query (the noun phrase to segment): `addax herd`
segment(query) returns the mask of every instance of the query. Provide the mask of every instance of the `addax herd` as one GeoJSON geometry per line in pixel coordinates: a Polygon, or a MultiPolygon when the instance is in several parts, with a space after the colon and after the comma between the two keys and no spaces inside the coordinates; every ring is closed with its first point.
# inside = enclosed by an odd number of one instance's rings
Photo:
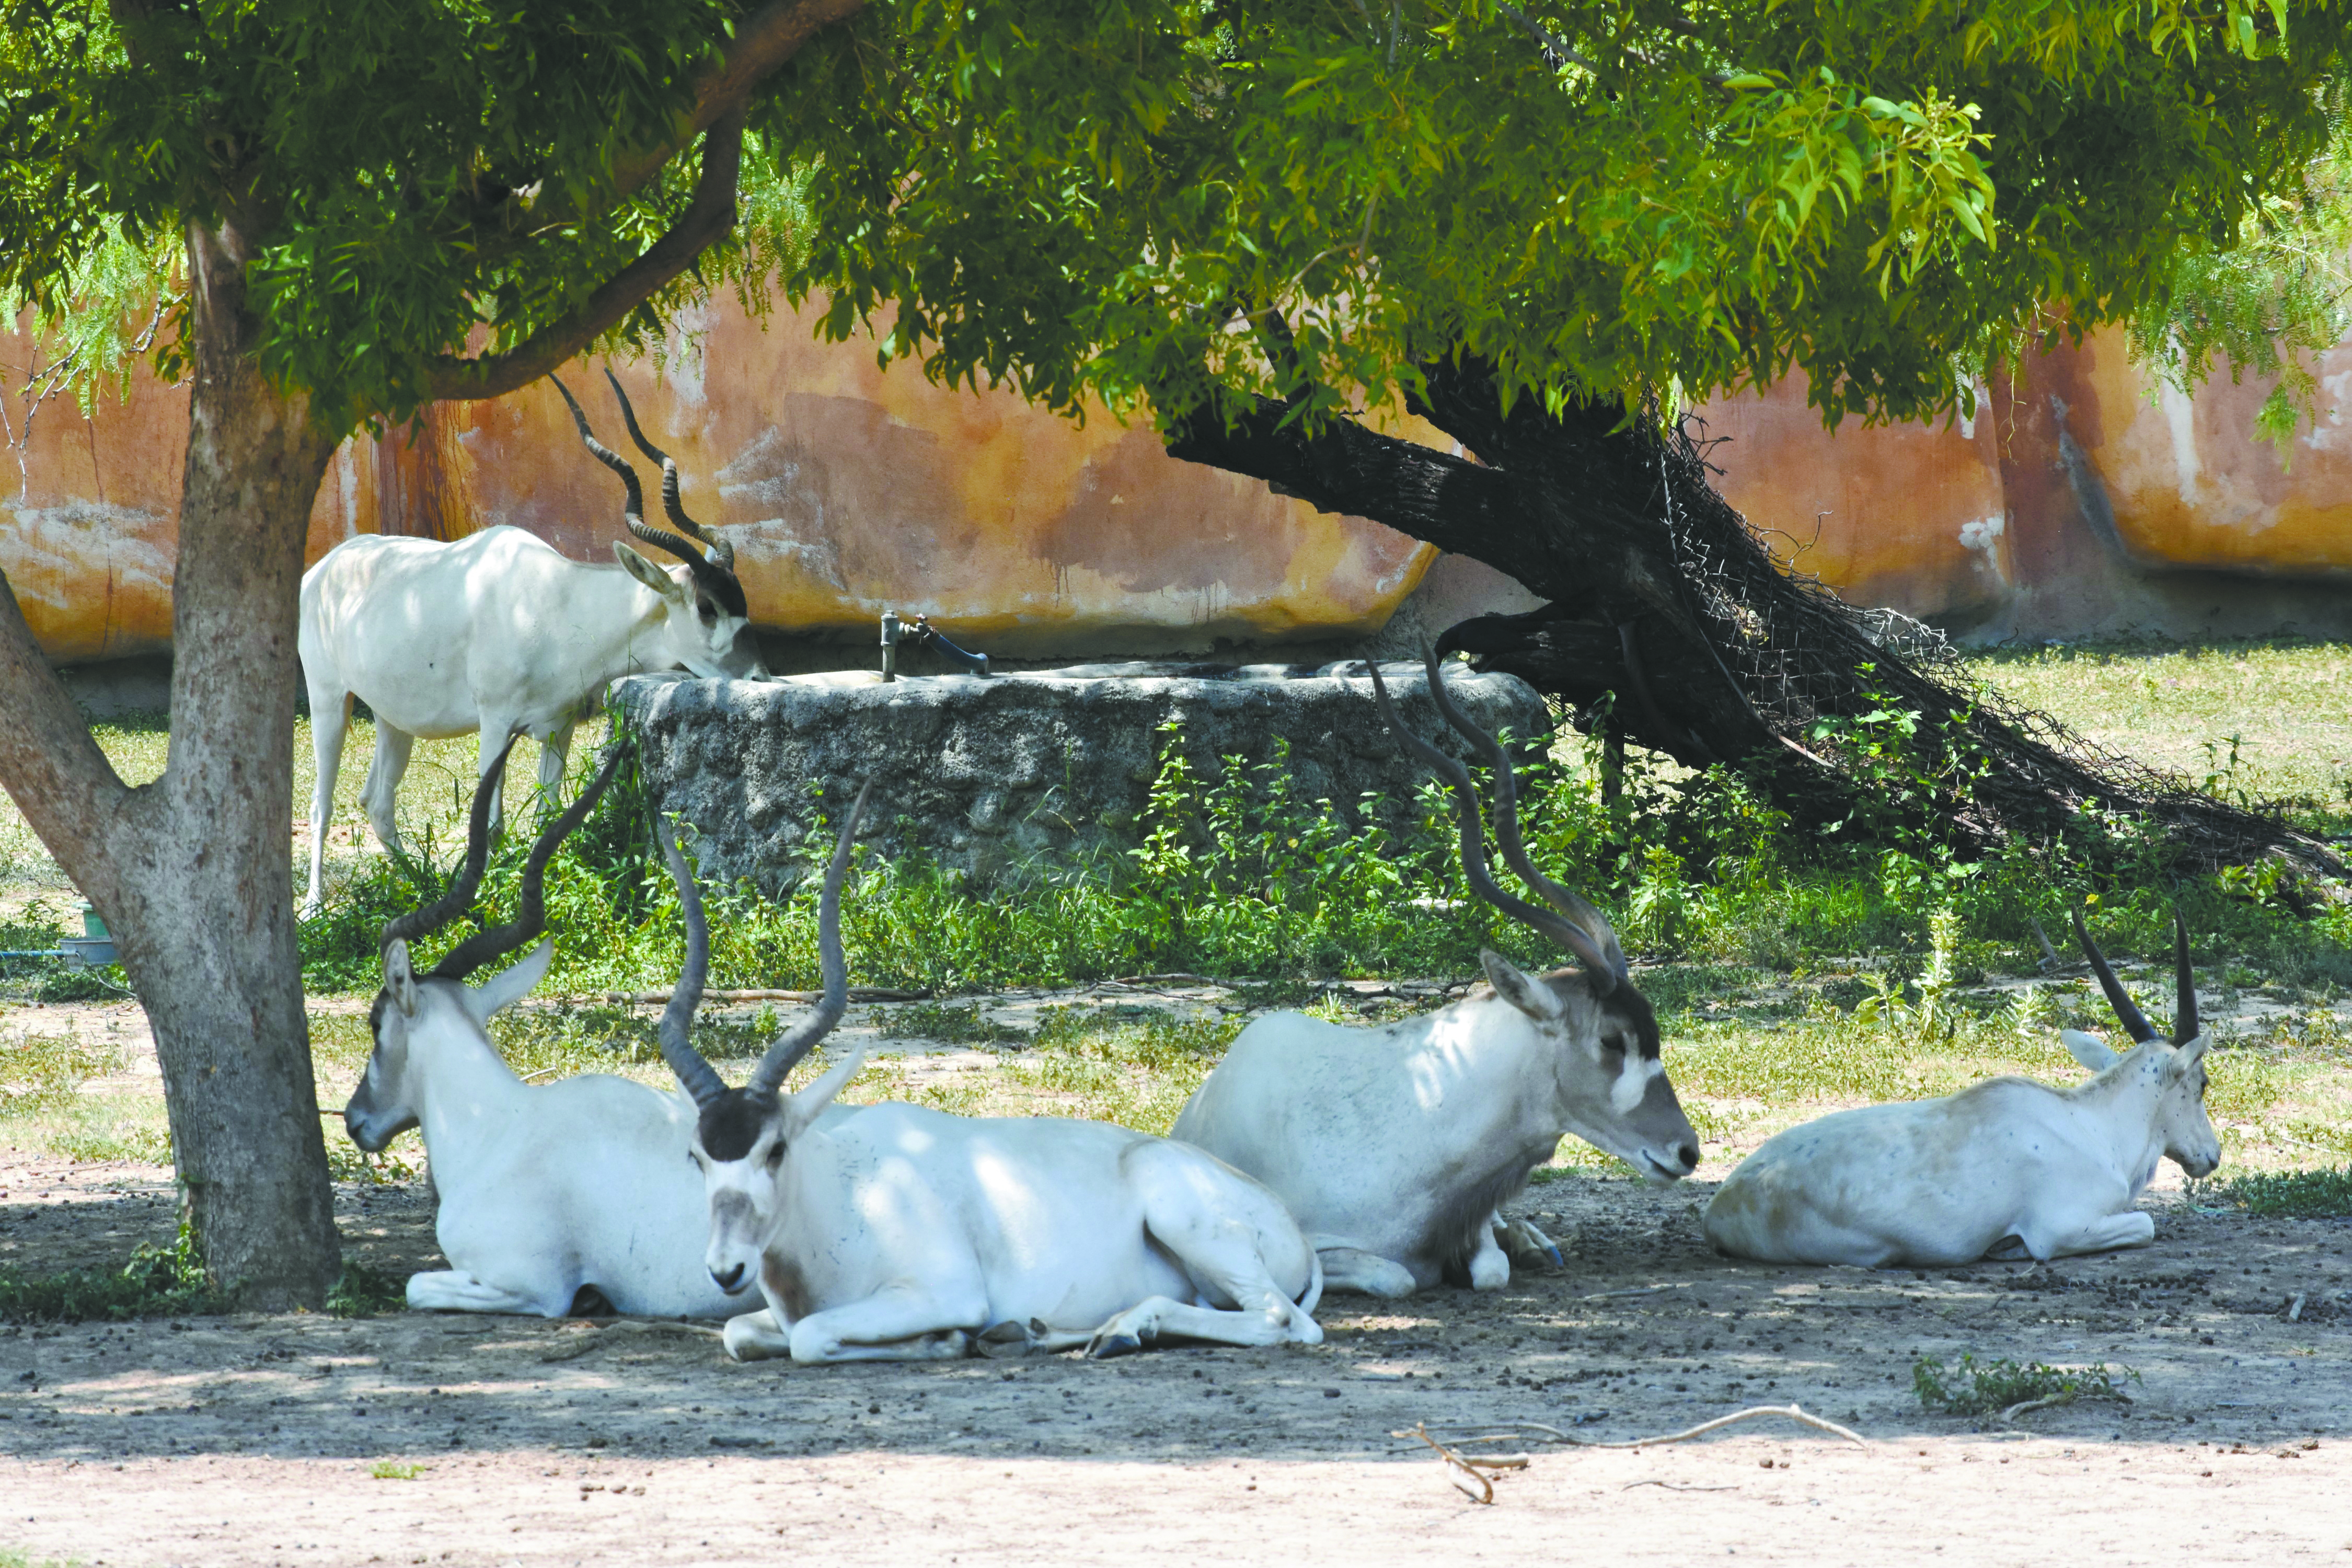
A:
{"type": "MultiPolygon", "coordinates": [[[[627,668],[680,667],[709,677],[756,672],[729,550],[683,513],[676,468],[624,414],[638,448],[662,463],[670,535],[644,525],[635,474],[595,439],[566,391],[583,439],[625,481],[630,531],[685,563],[665,570],[620,545],[621,569],[578,566],[503,528],[456,547],[389,541],[333,552],[305,584],[302,633],[320,741],[312,881],[350,694],[376,708],[381,738],[366,798],[383,837],[409,735],[481,730],[484,753],[462,868],[447,896],[386,926],[371,1058],[344,1116],[363,1151],[421,1127],[439,1196],[436,1237],[452,1268],[411,1277],[413,1308],[563,1315],[589,1288],[623,1313],[722,1318],[730,1355],[811,1362],[924,1359],[1075,1349],[1111,1356],[1170,1337],[1235,1344],[1319,1342],[1314,1313],[1326,1289],[1398,1298],[1443,1282],[1497,1289],[1517,1259],[1559,1258],[1548,1237],[1500,1211],[1568,1135],[1615,1154],[1661,1184],[1694,1172],[1701,1149],[1665,1072],[1659,1026],[1605,917],[1534,866],[1518,832],[1512,758],[1454,709],[1433,656],[1423,672],[1436,710],[1492,766],[1496,845],[1541,907],[1506,892],[1490,870],[1474,782],[1464,765],[1404,727],[1377,666],[1367,670],[1382,717],[1456,794],[1465,877],[1476,895],[1559,946],[1575,965],[1535,975],[1483,952],[1488,986],[1434,1013],[1370,1029],[1279,1013],[1250,1025],[1163,1136],[1071,1118],[965,1118],[908,1104],[838,1105],[864,1055],[847,1052],[794,1093],[786,1083],[843,1017],[848,995],[839,901],[868,785],[844,814],[818,904],[822,1000],[733,1088],[689,1044],[710,942],[699,890],[674,837],[663,843],[686,925],[686,955],[658,1034],[680,1094],[601,1074],[526,1086],[491,1044],[488,1017],[528,994],[549,967],[541,882],[549,857],[604,792],[620,752],[532,845],[514,923],[479,932],[419,974],[408,944],[461,914],[478,889],[515,735],[541,737],[550,786],[583,697],[627,668]],[[499,647],[485,627],[535,624],[521,605],[562,574],[610,574],[611,613],[602,631],[499,647]],[[468,548],[507,563],[486,583],[468,548]]],[[[1943,1099],[1843,1111],[1779,1134],[1736,1169],[1706,1211],[1706,1236],[1725,1254],[1766,1261],[1901,1266],[2061,1256],[2148,1243],[2154,1222],[2133,1205],[2166,1155],[2200,1176],[2218,1164],[2185,931],[2176,943],[2179,1001],[2173,1040],[2148,1026],[2076,917],[2076,935],[2134,1047],[2120,1056],[2087,1035],[2064,1037],[2094,1077],[2067,1089],[2002,1077],[1943,1099]]]]}

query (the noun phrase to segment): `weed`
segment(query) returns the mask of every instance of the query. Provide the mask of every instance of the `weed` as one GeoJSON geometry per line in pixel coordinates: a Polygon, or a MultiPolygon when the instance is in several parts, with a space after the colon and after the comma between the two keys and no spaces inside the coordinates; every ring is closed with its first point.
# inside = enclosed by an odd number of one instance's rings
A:
{"type": "Polygon", "coordinates": [[[382,1480],[413,1480],[424,1474],[430,1467],[423,1463],[406,1463],[385,1459],[373,1463],[368,1472],[372,1479],[382,1480]]]}
{"type": "Polygon", "coordinates": [[[2352,1164],[2315,1170],[2271,1173],[2254,1173],[2200,1185],[2200,1195],[2210,1195],[2259,1215],[2294,1217],[2352,1217],[2352,1164]]]}
{"type": "Polygon", "coordinates": [[[900,1009],[889,1017],[886,1026],[886,1037],[896,1039],[922,1039],[951,1044],[996,1044],[1023,1042],[1030,1037],[1025,1030],[987,1017],[976,1003],[957,1007],[922,1002],[900,1009]]]}
{"type": "Polygon", "coordinates": [[[115,1070],[121,1061],[117,1053],[74,1035],[30,1036],[13,1041],[0,1039],[0,1118],[20,1116],[55,1108],[71,1100],[83,1083],[115,1070]]]}
{"type": "Polygon", "coordinates": [[[326,1305],[332,1315],[341,1318],[374,1316],[404,1310],[406,1303],[404,1284],[362,1264],[346,1259],[336,1282],[328,1295],[326,1305]]]}
{"type": "Polygon", "coordinates": [[[180,1315],[216,1311],[221,1306],[196,1255],[193,1232],[184,1226],[177,1241],[171,1247],[141,1247],[119,1271],[70,1270],[43,1275],[26,1274],[12,1268],[0,1268],[0,1321],[58,1322],[180,1315]]]}
{"type": "Polygon", "coordinates": [[[2137,1383],[2139,1374],[2128,1368],[2109,1369],[2105,1363],[2084,1368],[2057,1368],[2037,1362],[2019,1363],[2003,1359],[1979,1363],[1971,1353],[1964,1353],[1957,1364],[1948,1367],[1939,1358],[1923,1357],[1914,1364],[1914,1390],[1926,1411],[1961,1415],[1979,1415],[2000,1412],[2020,1404],[2034,1402],[2070,1403],[2082,1399],[2126,1399],[2117,1377],[2137,1383]]]}

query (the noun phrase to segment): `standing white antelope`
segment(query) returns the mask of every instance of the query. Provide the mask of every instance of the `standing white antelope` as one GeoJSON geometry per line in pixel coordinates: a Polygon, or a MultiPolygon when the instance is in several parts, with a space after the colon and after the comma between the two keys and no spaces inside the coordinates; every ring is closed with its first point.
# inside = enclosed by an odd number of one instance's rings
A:
{"type": "Polygon", "coordinates": [[[730,1320],[723,1343],[738,1360],[788,1356],[796,1363],[940,1359],[983,1350],[1087,1348],[1090,1355],[1123,1354],[1166,1336],[1244,1345],[1321,1342],[1312,1313],[1323,1283],[1314,1253],[1273,1194],[1195,1148],[1108,1124],[1061,1119],[965,1118],[900,1103],[875,1106],[827,1125],[817,1120],[864,1063],[863,1050],[853,1052],[796,1095],[781,1092],[788,1073],[840,1020],[847,997],[839,928],[839,893],[866,789],[844,819],[819,902],[822,1002],[771,1046],[747,1086],[731,1089],[689,1045],[684,1026],[702,989],[709,942],[698,889],[673,837],[665,843],[687,924],[687,958],[660,1033],[664,1055],[699,1110],[691,1145],[709,1202],[709,1274],[729,1292],[758,1287],[766,1307],[730,1320]]]}
{"type": "MultiPolygon", "coordinates": [[[[451,543],[383,535],[359,535],[333,548],[303,575],[298,642],[312,713],[316,781],[310,819],[310,883],[303,917],[321,909],[324,847],[353,696],[368,703],[375,717],[376,744],[361,802],[383,845],[397,848],[396,793],[415,741],[480,732],[479,773],[509,734],[528,733],[541,744],[538,784],[551,801],[562,782],[573,728],[615,676],[682,667],[706,679],[764,675],[730,545],[687,517],[679,500],[677,464],[644,438],[626,397],[607,371],[631,435],[641,451],[662,464],[664,509],[677,533],[645,524],[641,487],[631,465],[597,441],[568,389],[557,384],[588,450],[624,481],[624,523],[635,539],[680,559],[665,569],[623,542],[613,546],[617,567],[572,562],[525,530],[496,525],[451,543]]],[[[493,801],[490,831],[499,831],[502,812],[493,801]]]]}
{"type": "Polygon", "coordinates": [[[548,857],[604,791],[622,753],[617,746],[590,788],[539,837],[526,864],[516,922],[470,937],[427,974],[415,973],[406,944],[460,913],[477,889],[488,855],[488,813],[514,740],[509,736],[478,788],[470,817],[467,858],[455,885],[440,901],[392,921],[383,934],[384,980],[370,1015],[374,1045],[362,1080],[343,1110],[348,1134],[363,1152],[376,1152],[407,1127],[421,1126],[438,1196],[435,1235],[452,1268],[411,1275],[405,1295],[411,1309],[564,1315],[590,1285],[623,1313],[719,1318],[732,1309],[701,1264],[704,1195],[688,1155],[694,1109],[680,1097],[611,1075],[585,1075],[535,1088],[518,1079],[486,1033],[489,1016],[526,995],[547,971],[552,943],[541,942],[519,963],[475,987],[464,983],[474,971],[533,940],[544,926],[541,876],[548,857]]]}
{"type": "Polygon", "coordinates": [[[2134,1047],[2119,1055],[2089,1035],[2065,1030],[2064,1044],[2095,1076],[2066,1089],[2009,1075],[1990,1079],[1948,1097],[1843,1110],[1776,1134],[1740,1164],[1713,1197],[1703,1221],[1708,1239],[1725,1254],[1763,1261],[1889,1267],[1961,1266],[1985,1258],[2044,1259],[2147,1245],[2155,1235],[2154,1218],[2132,1206],[2165,1156],[2196,1177],[2219,1166],[2220,1144],[2202,1105],[2208,1079],[2185,928],[2176,911],[2177,1011],[2174,1040],[2167,1042],[2131,1002],[2074,910],[2077,938],[2134,1047]]]}
{"type": "Polygon", "coordinates": [[[1464,766],[1403,727],[1373,666],[1374,692],[1388,724],[1451,784],[1458,802],[1463,870],[1477,895],[1573,952],[1582,967],[1530,977],[1490,950],[1480,954],[1491,987],[1432,1014],[1372,1029],[1346,1027],[1291,1012],[1250,1024],[1186,1105],[1171,1131],[1263,1182],[1282,1198],[1318,1249],[1328,1287],[1397,1298],[1447,1279],[1488,1290],[1508,1282],[1512,1252],[1559,1258],[1551,1241],[1526,1221],[1505,1222],[1497,1212],[1570,1133],[1617,1155],[1661,1184],[1683,1177],[1698,1164],[1699,1146],[1664,1072],[1654,1012],[1634,986],[1611,924],[1583,899],[1536,871],[1518,837],[1511,757],[1454,709],[1433,654],[1426,659],[1429,689],[1442,715],[1493,763],[1495,837],[1512,868],[1553,907],[1542,910],[1503,891],[1487,868],[1474,785],[1464,766]]]}

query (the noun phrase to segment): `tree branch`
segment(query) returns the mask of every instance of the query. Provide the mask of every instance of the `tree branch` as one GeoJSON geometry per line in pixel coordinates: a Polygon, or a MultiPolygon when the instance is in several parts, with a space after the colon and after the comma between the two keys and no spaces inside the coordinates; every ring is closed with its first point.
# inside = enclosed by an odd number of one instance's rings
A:
{"type": "Polygon", "coordinates": [[[735,41],[721,66],[698,85],[695,106],[667,143],[616,163],[614,185],[618,195],[626,196],[640,187],[698,136],[718,124],[724,114],[741,108],[760,83],[791,59],[817,30],[862,11],[866,0],[772,0],[737,26],[735,41]]]}
{"type": "Polygon", "coordinates": [[[122,843],[112,824],[131,794],[98,745],[84,719],[36,642],[5,573],[0,573],[0,778],[43,844],[52,846],[69,879],[103,909],[112,905],[116,866],[104,847],[122,843]]]}
{"type": "Polygon", "coordinates": [[[740,103],[710,126],[705,136],[701,171],[688,209],[661,238],[595,291],[568,317],[550,324],[506,353],[469,359],[448,355],[436,357],[426,384],[430,400],[474,400],[499,396],[533,382],[566,362],[688,268],[707,247],[725,236],[734,226],[745,117],[740,103]]]}
{"type": "MultiPolygon", "coordinates": [[[[1262,479],[1278,493],[1303,499],[1325,512],[1363,516],[1447,550],[1491,559],[1506,542],[1519,539],[1528,501],[1512,475],[1339,420],[1310,435],[1301,422],[1284,423],[1289,405],[1260,397],[1228,428],[1213,410],[1203,409],[1166,437],[1171,456],[1262,479]]],[[[1506,572],[1526,568],[1521,560],[1500,565],[1506,572]]]]}

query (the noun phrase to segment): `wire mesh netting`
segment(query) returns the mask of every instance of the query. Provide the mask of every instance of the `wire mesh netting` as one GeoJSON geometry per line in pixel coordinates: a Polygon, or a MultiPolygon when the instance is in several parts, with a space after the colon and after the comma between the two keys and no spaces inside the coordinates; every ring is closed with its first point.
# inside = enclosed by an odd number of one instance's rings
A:
{"type": "Polygon", "coordinates": [[[2161,829],[2189,861],[2210,865],[2240,862],[2280,847],[2305,859],[2335,862],[2324,847],[2291,829],[2275,810],[2233,806],[2198,791],[2190,783],[2092,743],[2048,713],[2017,704],[1970,676],[1958,652],[1939,631],[1896,611],[1854,607],[1819,580],[1775,559],[1764,538],[1713,486],[1706,441],[1686,418],[1657,447],[1659,497],[1686,607],[1707,633],[1713,653],[1762,725],[1802,762],[1864,784],[1874,763],[1853,722],[1891,710],[1917,717],[1909,733],[1915,752],[1933,749],[1935,770],[1948,780],[1937,801],[1962,838],[1981,848],[2016,835],[2044,841],[2091,813],[2137,817],[2161,829]]]}

